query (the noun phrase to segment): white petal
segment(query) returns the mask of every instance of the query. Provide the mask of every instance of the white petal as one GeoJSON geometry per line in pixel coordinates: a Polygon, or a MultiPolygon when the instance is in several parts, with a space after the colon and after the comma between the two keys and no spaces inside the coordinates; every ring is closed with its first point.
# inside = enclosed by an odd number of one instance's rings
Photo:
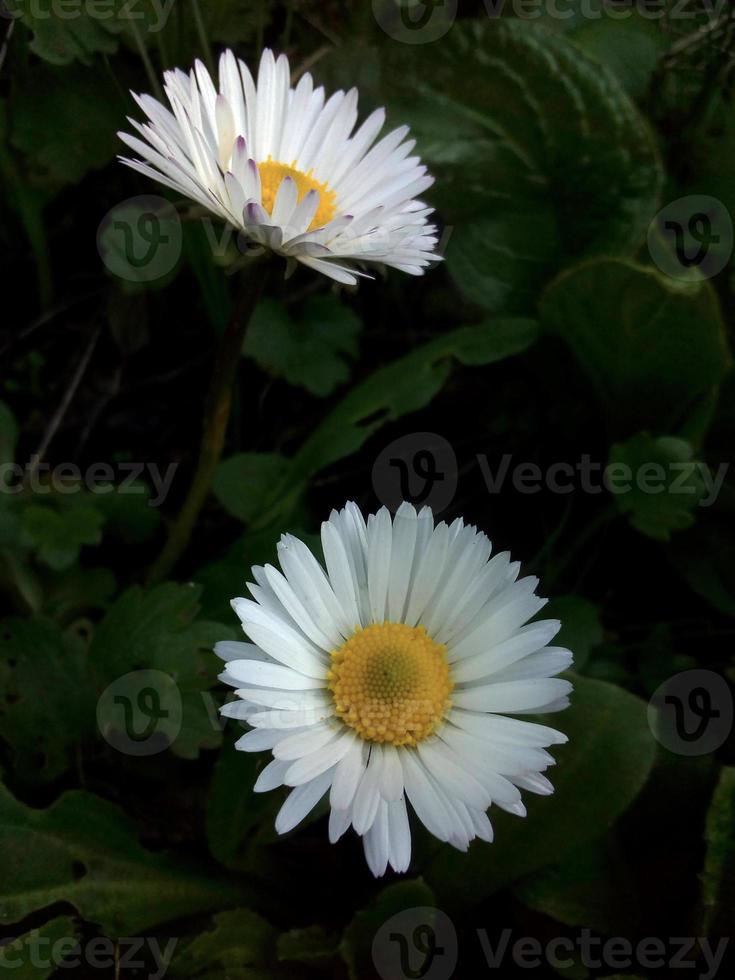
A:
{"type": "Polygon", "coordinates": [[[300,823],[311,811],[326,793],[331,781],[331,772],[327,771],[312,781],[293,789],[282,806],[276,818],[275,827],[277,833],[282,834],[287,833],[300,823]]]}

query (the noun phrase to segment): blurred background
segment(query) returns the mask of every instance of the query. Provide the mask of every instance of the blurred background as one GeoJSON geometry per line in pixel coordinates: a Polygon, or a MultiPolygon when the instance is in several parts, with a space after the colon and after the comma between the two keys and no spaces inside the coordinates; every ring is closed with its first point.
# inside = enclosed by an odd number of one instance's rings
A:
{"type": "Polygon", "coordinates": [[[735,903],[735,763],[731,732],[735,595],[734,485],[735,385],[732,371],[735,23],[727,3],[515,0],[482,3],[303,0],[5,0],[0,12],[0,158],[3,309],[0,338],[0,960],[14,977],[398,978],[477,977],[496,964],[508,976],[659,976],[689,960],[700,976],[722,976],[735,903]],[[571,738],[558,752],[554,797],[530,799],[526,820],[491,811],[496,840],[461,854],[414,829],[414,857],[409,874],[373,880],[354,834],[330,847],[323,807],[285,839],[272,828],[283,795],[251,793],[263,759],[232,750],[240,730],[217,720],[225,695],[212,645],[239,633],[229,599],[244,592],[249,566],[273,560],[279,534],[291,530],[317,548],[319,523],[349,498],[369,512],[403,497],[430,505],[442,520],[462,515],[538,577],[575,659],[573,707],[550,720],[571,738]],[[264,45],[288,53],[294,74],[308,70],[329,89],[359,86],[361,115],[386,104],[392,127],[407,122],[437,183],[424,195],[437,210],[445,262],[419,280],[393,272],[345,289],[301,269],[289,280],[273,274],[246,336],[223,460],[197,527],[169,581],[151,583],[148,572],[194,473],[208,376],[242,271],[236,246],[217,223],[116,161],[126,115],[140,116],[128,90],[159,95],[163,69],[215,63],[225,45],[254,66],[264,45]]]}

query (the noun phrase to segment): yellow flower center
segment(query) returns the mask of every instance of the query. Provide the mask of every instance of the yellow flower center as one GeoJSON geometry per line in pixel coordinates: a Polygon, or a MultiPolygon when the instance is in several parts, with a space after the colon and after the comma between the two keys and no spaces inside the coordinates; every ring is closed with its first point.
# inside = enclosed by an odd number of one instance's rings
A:
{"type": "Polygon", "coordinates": [[[414,746],[433,732],[446,713],[453,684],[450,678],[445,646],[433,642],[422,626],[412,627],[405,624],[387,622],[359,629],[337,649],[332,651],[328,685],[333,696],[337,715],[366,741],[414,746]]]}
{"type": "Polygon", "coordinates": [[[325,184],[319,182],[312,175],[312,171],[305,173],[295,168],[294,164],[288,165],[269,159],[257,165],[260,175],[263,207],[271,216],[278,190],[284,178],[290,176],[296,185],[299,203],[308,191],[314,190],[319,193],[319,205],[308,230],[310,231],[324,226],[334,218],[336,210],[336,194],[325,184]]]}

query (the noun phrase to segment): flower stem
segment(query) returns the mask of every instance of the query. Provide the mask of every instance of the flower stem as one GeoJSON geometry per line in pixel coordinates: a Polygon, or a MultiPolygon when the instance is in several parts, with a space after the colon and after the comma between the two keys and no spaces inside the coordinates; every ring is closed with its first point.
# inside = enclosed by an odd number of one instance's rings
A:
{"type": "Polygon", "coordinates": [[[197,519],[209,493],[213,477],[222,454],[231,407],[232,389],[247,327],[264,286],[267,272],[259,262],[255,262],[251,270],[254,274],[240,288],[227,326],[219,343],[205,404],[202,434],[196,471],[181,509],[170,527],[165,545],[149,570],[148,583],[156,583],[167,577],[187,547],[197,519]]]}

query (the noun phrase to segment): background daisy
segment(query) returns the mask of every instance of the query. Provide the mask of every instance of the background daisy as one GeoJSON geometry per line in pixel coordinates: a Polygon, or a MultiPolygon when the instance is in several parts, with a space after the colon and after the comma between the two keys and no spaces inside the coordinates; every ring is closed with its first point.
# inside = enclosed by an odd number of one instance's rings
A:
{"type": "Polygon", "coordinates": [[[149,122],[129,121],[142,138],[120,132],[121,139],[141,157],[121,161],[199,203],[263,246],[346,284],[355,284],[361,274],[354,262],[386,265],[420,276],[435,257],[436,229],[427,219],[433,210],[418,198],[434,182],[413,152],[415,141],[407,139],[408,127],[404,125],[378,140],[385,123],[385,109],[377,109],[355,130],[358,117],[358,90],[339,91],[327,97],[323,87],[316,87],[308,71],[291,88],[289,59],[264,50],[255,81],[247,65],[228,50],[221,55],[217,85],[200,61],[188,75],[179,69],[165,73],[165,89],[170,109],[149,95],[134,96],[149,122]]]}

